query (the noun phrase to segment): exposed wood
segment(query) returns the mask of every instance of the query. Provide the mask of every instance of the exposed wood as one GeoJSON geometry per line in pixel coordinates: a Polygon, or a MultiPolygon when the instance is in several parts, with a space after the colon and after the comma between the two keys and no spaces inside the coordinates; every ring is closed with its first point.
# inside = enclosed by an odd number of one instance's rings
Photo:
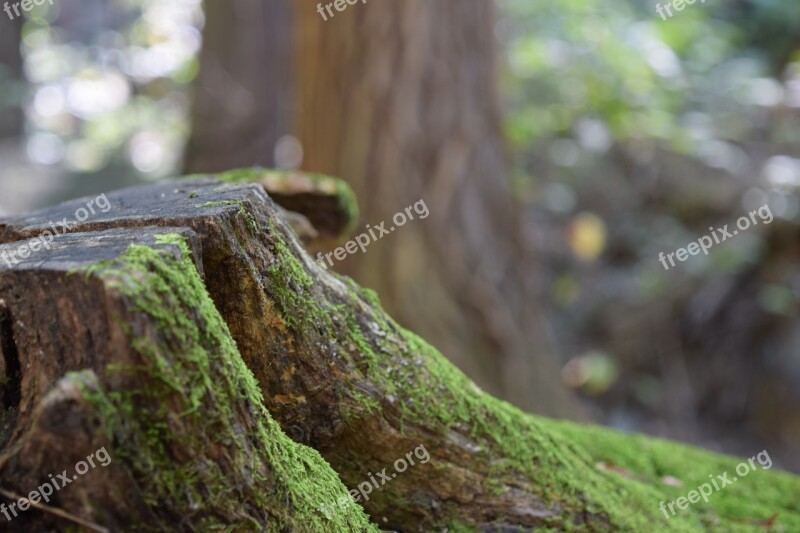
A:
{"type": "MultiPolygon", "coordinates": [[[[244,179],[262,185],[273,201],[286,210],[293,227],[309,247],[315,249],[322,249],[329,247],[345,238],[357,222],[358,214],[357,200],[351,188],[343,181],[324,175],[292,171],[280,171],[258,168],[230,172],[215,176],[224,181],[234,181],[244,179]]],[[[194,179],[209,177],[208,173],[188,177],[194,179]]]]}

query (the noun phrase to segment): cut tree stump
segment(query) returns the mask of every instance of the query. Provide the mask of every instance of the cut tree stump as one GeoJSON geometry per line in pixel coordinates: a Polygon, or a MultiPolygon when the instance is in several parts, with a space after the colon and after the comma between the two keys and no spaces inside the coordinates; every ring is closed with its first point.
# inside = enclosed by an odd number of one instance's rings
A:
{"type": "MultiPolygon", "coordinates": [[[[74,466],[102,447],[111,459],[106,466],[98,465],[55,492],[46,506],[26,511],[10,511],[10,524],[0,515],[0,529],[20,531],[64,530],[77,522],[54,512],[63,512],[110,531],[207,531],[223,525],[237,531],[322,529],[330,524],[317,510],[318,502],[347,495],[343,484],[316,451],[290,441],[265,411],[258,386],[246,368],[226,327],[204,290],[199,268],[200,242],[192,230],[136,228],[71,234],[54,238],[51,248],[0,273],[0,303],[5,311],[3,342],[5,362],[22,369],[3,386],[3,392],[19,390],[5,406],[4,450],[0,458],[0,488],[6,496],[27,494],[64,473],[69,480],[79,468],[74,466]]],[[[355,512],[337,517],[337,527],[356,530],[369,527],[365,515],[355,512]]]]}
{"type": "MultiPolygon", "coordinates": [[[[107,467],[96,467],[55,494],[45,508],[29,509],[4,525],[14,530],[66,530],[79,520],[114,531],[259,531],[528,531],[537,528],[601,531],[800,530],[800,478],[763,468],[668,518],[659,508],[727,471],[731,476],[740,460],[669,442],[535,417],[484,394],[437,351],[387,317],[374,293],[322,268],[306,253],[287,221],[286,210],[304,216],[318,233],[334,239],[351,225],[354,211],[343,184],[328,190],[327,216],[315,215],[310,197],[294,203],[280,196],[281,208],[265,192],[267,170],[252,170],[146,186],[108,194],[111,209],[97,213],[18,264],[4,264],[1,253],[15,251],[49,229],[50,221],[73,220],[87,198],[0,222],[0,297],[0,333],[3,411],[0,420],[0,488],[6,505],[103,447],[113,460],[107,467]],[[413,452],[424,449],[428,461],[413,452]]],[[[322,178],[286,175],[283,190],[297,191],[322,178]]]]}

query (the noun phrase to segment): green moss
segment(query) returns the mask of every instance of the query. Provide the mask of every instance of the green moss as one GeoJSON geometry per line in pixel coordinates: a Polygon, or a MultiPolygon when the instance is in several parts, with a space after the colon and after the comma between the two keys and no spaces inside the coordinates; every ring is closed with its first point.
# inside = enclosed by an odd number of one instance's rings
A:
{"type": "Polygon", "coordinates": [[[224,201],[211,201],[196,205],[195,208],[214,207],[221,207],[233,205],[240,206],[237,215],[244,218],[252,235],[256,235],[262,230],[255,218],[245,205],[245,202],[238,200],[226,200],[224,201]]]}
{"type": "MultiPolygon", "coordinates": [[[[402,414],[401,422],[421,427],[437,435],[459,432],[471,438],[475,464],[491,464],[482,488],[492,495],[522,486],[553,508],[555,516],[547,526],[562,530],[573,526],[564,523],[559,509],[573,510],[587,508],[588,529],[603,529],[607,521],[615,531],[753,531],[764,528],[757,524],[777,513],[776,531],[800,530],[800,511],[797,503],[800,484],[797,478],[775,472],[755,472],[742,481],[713,494],[708,504],[696,504],[669,520],[659,511],[659,502],[673,500],[706,481],[708,475],[733,470],[737,460],[654,439],[627,436],[609,430],[579,426],[527,415],[510,405],[485,394],[429,344],[399,326],[381,310],[376,293],[360,288],[347,278],[336,277],[351,289],[350,295],[322,294],[325,286],[314,283],[305,266],[274,225],[269,228],[273,254],[266,289],[284,321],[300,342],[332,338],[356,367],[355,376],[343,377],[345,423],[381,411],[381,399],[396,403],[402,414]],[[366,376],[385,397],[380,399],[365,395],[354,383],[366,376]],[[667,485],[660,479],[667,474],[683,481],[681,489],[667,485]],[[618,466],[631,476],[621,475],[619,469],[597,467],[602,462],[618,466]]],[[[263,178],[263,170],[244,170],[225,174],[224,181],[263,178]]],[[[452,528],[468,528],[453,516],[452,528]]]]}
{"type": "MultiPolygon", "coordinates": [[[[343,180],[323,174],[306,172],[273,170],[255,167],[231,170],[223,173],[209,175],[217,180],[225,182],[253,182],[267,178],[276,180],[289,179],[299,174],[313,183],[319,190],[327,190],[335,193],[340,208],[348,215],[348,225],[343,233],[350,233],[358,222],[359,212],[357,198],[351,187],[343,180]]],[[[186,178],[210,177],[206,174],[186,176],[186,178]]]]}
{"type": "MultiPolygon", "coordinates": [[[[673,500],[707,480],[709,475],[733,470],[739,461],[677,444],[644,437],[631,437],[610,430],[557,422],[525,414],[509,404],[485,394],[436,350],[417,336],[403,329],[384,313],[374,292],[361,289],[349,282],[363,302],[376,309],[371,316],[358,322],[352,305],[342,307],[347,325],[344,331],[345,343],[355,347],[352,356],[366,376],[379,382],[378,388],[395,397],[402,410],[405,422],[429,428],[436,427],[440,433],[468,428],[480,462],[492,464],[483,489],[495,495],[509,488],[506,484],[522,475],[531,482],[530,489],[554,508],[580,508],[588,501],[588,512],[607,517],[614,531],[754,531],[775,513],[779,513],[777,523],[785,531],[800,530],[800,479],[776,472],[755,472],[739,485],[715,492],[709,505],[698,504],[668,520],[659,509],[660,502],[673,500]],[[632,479],[596,466],[602,460],[632,470],[632,479]],[[684,480],[684,487],[677,489],[663,483],[661,479],[665,474],[684,480]],[[376,327],[387,334],[372,343],[364,332],[376,327]],[[398,341],[405,353],[397,354],[398,341]]],[[[558,528],[566,527],[558,516],[551,525],[558,528]]],[[[601,528],[604,522],[597,518],[591,528],[601,528]]]]}
{"type": "Polygon", "coordinates": [[[739,486],[726,488],[710,506],[695,505],[689,511],[667,519],[658,508],[661,501],[671,501],[707,480],[708,475],[732,469],[736,461],[703,452],[687,453],[688,447],[641,437],[633,438],[608,430],[563,424],[525,414],[510,405],[475,390],[475,386],[436,351],[410,332],[405,334],[411,354],[424,355],[418,371],[410,374],[401,389],[409,392],[411,409],[408,417],[421,423],[437,418],[442,427],[450,428],[460,424],[471,425],[476,444],[489,451],[487,457],[506,457],[505,461],[494,467],[499,476],[489,484],[496,493],[498,481],[520,473],[537,484],[534,490],[554,507],[565,505],[575,507],[581,500],[589,501],[589,511],[606,515],[615,530],[635,531],[662,530],[685,531],[710,531],[755,530],[757,521],[767,521],[776,511],[781,515],[778,523],[788,531],[800,529],[800,511],[797,500],[800,484],[797,478],[775,473],[760,476],[765,486],[774,483],[778,490],[761,491],[760,485],[750,478],[739,486]],[[682,463],[680,468],[661,468],[662,475],[682,476],[687,482],[684,489],[676,490],[663,483],[653,468],[645,469],[644,464],[663,460],[682,463]],[[601,460],[628,466],[637,478],[630,479],[615,472],[601,471],[596,465],[601,460]]]}
{"type": "Polygon", "coordinates": [[[736,473],[736,466],[744,462],[750,466],[747,459],[720,455],[682,444],[645,436],[625,434],[607,428],[564,422],[550,421],[549,427],[580,447],[590,462],[612,464],[627,474],[621,480],[635,491],[646,485],[649,504],[673,501],[701,485],[710,482],[709,476],[728,474],[728,479],[739,478],[735,483],[713,491],[707,503],[702,501],[691,506],[690,511],[677,511],[682,514],[694,514],[694,522],[710,530],[735,531],[765,530],[765,521],[775,514],[774,531],[800,531],[800,479],[784,472],[765,470],[756,459],[754,468],[741,479],[736,473]],[[664,483],[664,477],[675,478],[682,486],[674,486],[676,482],[664,483]]]}
{"type": "Polygon", "coordinates": [[[470,527],[462,523],[457,520],[452,520],[447,524],[446,529],[447,533],[471,533],[475,531],[475,528],[470,527]]]}
{"type": "Polygon", "coordinates": [[[360,214],[357,198],[351,187],[344,181],[340,179],[325,177],[329,179],[335,179],[336,183],[337,195],[339,206],[346,212],[348,219],[348,223],[343,234],[348,234],[352,232],[358,221],[360,214]]]}
{"type": "MultiPolygon", "coordinates": [[[[268,270],[269,283],[267,288],[279,308],[278,310],[290,329],[301,332],[304,328],[314,327],[319,320],[323,318],[325,314],[320,305],[310,297],[310,289],[314,284],[313,280],[282,239],[276,239],[272,250],[273,254],[273,261],[268,270]]],[[[275,234],[274,224],[271,229],[275,234]]]]}
{"type": "Polygon", "coordinates": [[[125,460],[146,499],[157,513],[167,510],[191,522],[194,529],[259,530],[281,531],[300,526],[306,531],[376,531],[358,505],[349,506],[347,511],[328,519],[317,509],[346,495],[347,490],[318,452],[289,440],[266,411],[258,385],[241,358],[227,328],[211,301],[189,256],[188,246],[179,235],[164,235],[157,240],[170,248],[159,249],[133,244],[119,260],[89,267],[87,272],[123,294],[136,314],[146,317],[146,322],[130,320],[131,343],[142,359],[142,364],[107,367],[110,376],[117,375],[127,383],[141,383],[143,387],[104,391],[86,389],[86,395],[105,416],[116,456],[125,460]],[[254,424],[246,429],[233,425],[245,408],[254,424]],[[140,332],[145,324],[156,324],[157,331],[140,332]],[[263,520],[268,512],[270,522],[263,520]]]}

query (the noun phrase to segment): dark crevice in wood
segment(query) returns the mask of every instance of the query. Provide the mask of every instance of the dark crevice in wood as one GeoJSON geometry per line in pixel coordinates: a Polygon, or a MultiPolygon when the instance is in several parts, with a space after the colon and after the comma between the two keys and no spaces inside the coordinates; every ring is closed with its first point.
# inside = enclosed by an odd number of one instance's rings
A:
{"type": "Polygon", "coordinates": [[[15,409],[19,406],[21,397],[21,369],[18,350],[14,339],[13,326],[13,319],[9,310],[5,306],[0,306],[0,352],[2,355],[4,370],[2,378],[2,402],[5,410],[15,409]]]}

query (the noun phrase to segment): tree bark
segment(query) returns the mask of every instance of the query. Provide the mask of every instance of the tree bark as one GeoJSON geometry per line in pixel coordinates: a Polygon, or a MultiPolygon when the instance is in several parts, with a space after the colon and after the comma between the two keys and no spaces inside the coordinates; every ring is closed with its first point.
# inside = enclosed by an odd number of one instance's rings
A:
{"type": "MultiPolygon", "coordinates": [[[[331,476],[330,466],[352,490],[378,476],[368,500],[358,500],[376,525],[396,531],[527,531],[534,528],[634,531],[671,528],[695,530],[712,524],[721,529],[770,520],[790,529],[800,527],[799,478],[776,472],[757,472],[747,479],[748,490],[719,493],[711,508],[693,508],[668,520],[659,510],[659,501],[673,499],[681,493],[662,478],[670,475],[688,488],[707,481],[707,474],[734,470],[736,460],[664,442],[530,416],[484,393],[420,338],[398,326],[380,307],[375,293],[322,269],[304,250],[262,185],[229,181],[263,181],[262,171],[137,188],[108,195],[112,208],[70,228],[76,235],[60,237],[53,250],[40,250],[19,266],[0,266],[0,295],[12,319],[18,365],[5,356],[6,368],[21,368],[19,407],[0,459],[0,488],[20,494],[51,472],[63,470],[61,456],[44,452],[62,447],[70,460],[107,441],[121,471],[114,481],[95,480],[72,499],[57,500],[72,513],[108,527],[153,520],[153,529],[167,530],[166,523],[189,531],[227,524],[239,530],[360,531],[366,529],[359,505],[348,503],[328,519],[317,507],[331,505],[344,490],[331,476]],[[76,380],[88,401],[94,424],[68,417],[36,415],[50,403],[48,396],[73,391],[76,380]],[[329,464],[285,439],[262,405],[294,441],[318,450],[329,464]],[[410,461],[421,446],[430,458],[400,471],[398,460],[410,461]],[[97,377],[70,374],[58,381],[65,371],[87,369],[97,377]],[[37,432],[46,432],[53,447],[40,447],[37,432]],[[69,438],[83,430],[79,449],[69,438]],[[204,294],[200,272],[216,309],[204,294]],[[239,353],[259,385],[239,363],[239,353]]],[[[70,219],[86,200],[77,200],[46,211],[0,222],[0,242],[22,241],[44,233],[50,220],[70,219]]]]}
{"type": "Polygon", "coordinates": [[[222,528],[237,531],[320,530],[326,527],[375,531],[359,508],[330,522],[315,509],[319,501],[347,496],[339,478],[317,453],[288,439],[264,409],[261,394],[243,362],[228,331],[203,288],[200,262],[200,241],[190,229],[124,229],[57,236],[49,246],[10,268],[0,267],[0,313],[6,381],[0,388],[4,401],[0,428],[0,502],[8,506],[49,482],[50,500],[29,511],[0,506],[3,531],[67,531],[70,525],[81,524],[97,531],[204,531],[222,528]],[[80,460],[93,466],[81,476],[80,460]],[[96,461],[87,459],[102,449],[96,461]]]}
{"type": "Polygon", "coordinates": [[[481,0],[449,0],[358,3],[325,22],[308,3],[297,0],[295,41],[297,132],[305,153],[303,169],[344,177],[361,200],[364,222],[375,225],[422,198],[429,205],[431,216],[371,245],[369,253],[349,258],[340,270],[379,293],[388,310],[401,323],[420,333],[489,391],[525,409],[552,415],[579,416],[574,401],[560,381],[558,363],[537,307],[536,269],[519,221],[518,206],[511,193],[505,158],[498,91],[494,3],[481,0]]]}
{"type": "Polygon", "coordinates": [[[290,4],[284,0],[208,0],[204,4],[206,14],[200,72],[196,81],[192,116],[193,127],[185,158],[187,172],[212,172],[253,165],[275,166],[274,154],[277,141],[290,130],[291,114],[290,56],[291,14],[290,4]]]}

